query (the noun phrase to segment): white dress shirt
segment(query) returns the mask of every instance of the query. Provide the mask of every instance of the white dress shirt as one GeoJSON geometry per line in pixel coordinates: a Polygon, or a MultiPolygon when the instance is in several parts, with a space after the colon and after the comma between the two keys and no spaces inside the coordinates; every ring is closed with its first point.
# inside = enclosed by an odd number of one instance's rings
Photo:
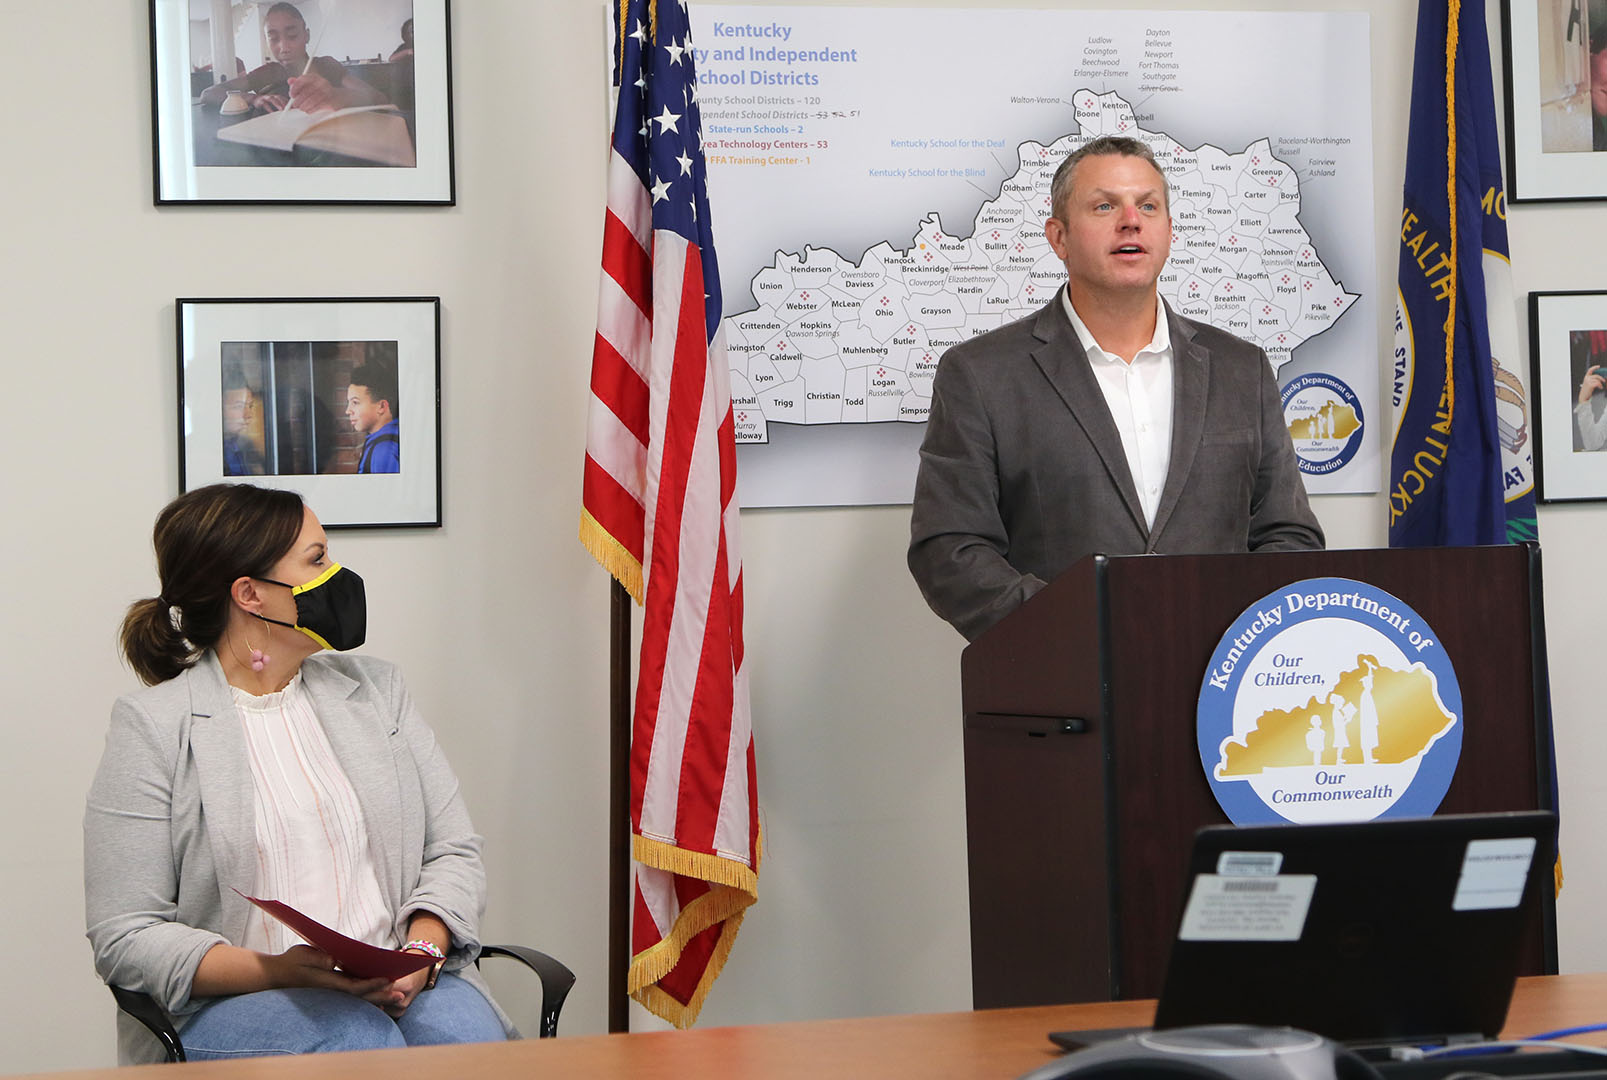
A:
{"type": "Polygon", "coordinates": [[[1063,303],[1074,330],[1085,351],[1121,439],[1132,480],[1137,491],[1147,526],[1153,526],[1169,466],[1173,403],[1173,352],[1165,310],[1157,293],[1155,333],[1150,343],[1138,351],[1131,363],[1101,347],[1076,312],[1067,290],[1062,292],[1063,303]]]}

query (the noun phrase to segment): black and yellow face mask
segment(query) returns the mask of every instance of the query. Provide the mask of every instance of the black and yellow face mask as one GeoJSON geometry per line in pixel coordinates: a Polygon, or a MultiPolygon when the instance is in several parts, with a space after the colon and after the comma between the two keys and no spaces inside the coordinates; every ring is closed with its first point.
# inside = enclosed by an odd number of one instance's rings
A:
{"type": "Polygon", "coordinates": [[[366,636],[366,593],[361,576],[338,564],[331,564],[325,572],[307,583],[297,586],[266,578],[255,579],[291,589],[297,608],[296,623],[288,623],[253,612],[261,620],[297,630],[307,635],[325,649],[345,651],[362,646],[366,636]]]}

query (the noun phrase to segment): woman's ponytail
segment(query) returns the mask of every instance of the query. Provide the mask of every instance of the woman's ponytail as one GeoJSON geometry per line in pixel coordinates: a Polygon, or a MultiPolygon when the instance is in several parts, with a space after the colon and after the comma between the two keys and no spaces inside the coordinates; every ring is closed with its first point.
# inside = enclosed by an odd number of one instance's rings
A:
{"type": "Polygon", "coordinates": [[[131,604],[121,624],[119,642],[123,656],[143,682],[152,685],[171,679],[193,664],[197,654],[174,623],[172,610],[162,598],[147,598],[131,604]]]}

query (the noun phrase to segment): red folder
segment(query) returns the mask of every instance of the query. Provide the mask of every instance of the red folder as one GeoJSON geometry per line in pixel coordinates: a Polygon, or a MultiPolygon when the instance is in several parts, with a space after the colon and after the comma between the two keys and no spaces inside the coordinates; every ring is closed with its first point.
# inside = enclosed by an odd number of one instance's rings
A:
{"type": "Polygon", "coordinates": [[[308,943],[330,955],[343,973],[360,978],[384,977],[394,981],[435,963],[435,958],[424,954],[384,949],[356,940],[322,924],[282,902],[251,897],[234,890],[251,903],[288,926],[308,943]]]}

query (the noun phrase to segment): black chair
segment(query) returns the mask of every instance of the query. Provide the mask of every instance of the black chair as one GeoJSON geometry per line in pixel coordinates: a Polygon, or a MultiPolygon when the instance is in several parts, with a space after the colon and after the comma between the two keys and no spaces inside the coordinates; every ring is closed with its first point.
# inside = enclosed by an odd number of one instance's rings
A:
{"type": "MultiPolygon", "coordinates": [[[[559,1014],[566,998],[575,981],[575,974],[556,958],[531,948],[514,945],[483,945],[475,964],[487,957],[506,957],[518,961],[536,973],[542,984],[542,1000],[538,1038],[556,1037],[559,1014]]],[[[162,1043],[168,1062],[185,1062],[186,1058],[181,1039],[166,1014],[148,994],[114,986],[109,986],[118,1007],[146,1027],[162,1043]]]]}

